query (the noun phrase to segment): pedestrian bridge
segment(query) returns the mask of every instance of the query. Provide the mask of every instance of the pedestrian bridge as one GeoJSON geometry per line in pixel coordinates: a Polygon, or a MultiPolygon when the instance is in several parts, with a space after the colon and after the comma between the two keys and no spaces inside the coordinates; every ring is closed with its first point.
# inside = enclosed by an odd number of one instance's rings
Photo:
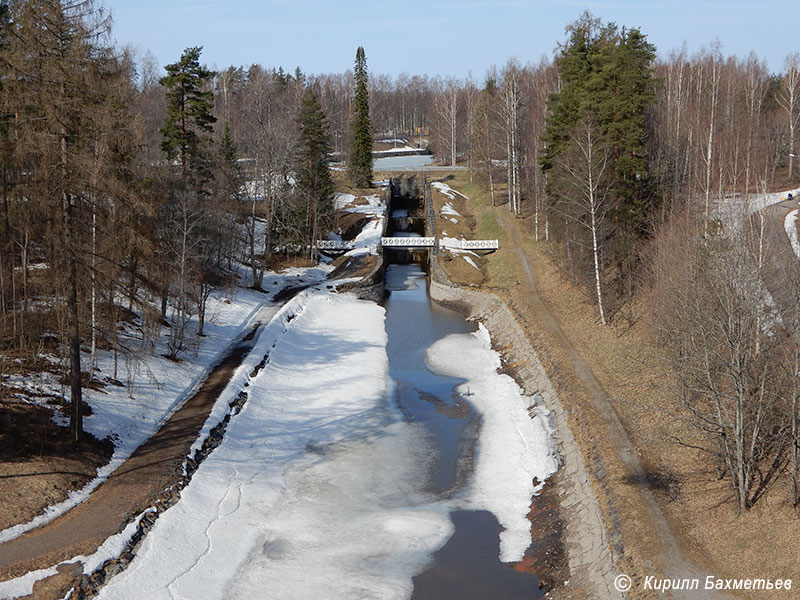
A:
{"type": "MultiPolygon", "coordinates": [[[[494,251],[500,248],[498,239],[490,240],[450,240],[437,242],[436,237],[381,237],[380,246],[386,248],[404,249],[423,248],[432,248],[438,246],[444,250],[494,251]]],[[[328,251],[339,252],[348,251],[354,248],[354,241],[327,240],[318,240],[315,247],[321,251],[328,251]]]]}
{"type": "Polygon", "coordinates": [[[409,248],[432,247],[436,246],[436,237],[381,237],[381,247],[398,248],[409,248]]]}

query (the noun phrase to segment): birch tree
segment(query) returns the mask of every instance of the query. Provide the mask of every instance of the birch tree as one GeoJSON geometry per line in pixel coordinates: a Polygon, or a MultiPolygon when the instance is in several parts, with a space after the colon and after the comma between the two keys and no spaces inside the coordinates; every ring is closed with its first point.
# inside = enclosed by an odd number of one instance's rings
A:
{"type": "Polygon", "coordinates": [[[706,223],[687,227],[685,221],[661,238],[653,267],[658,274],[654,283],[653,323],[659,334],[660,349],[682,387],[676,398],[677,412],[694,433],[676,437],[679,442],[698,449],[714,458],[720,475],[728,481],[739,512],[744,513],[766,494],[786,465],[787,423],[785,419],[785,395],[788,388],[785,337],[777,330],[778,318],[765,312],[767,292],[758,259],[760,240],[749,235],[747,226],[734,236],[699,235],[706,223]]]}
{"type": "Polygon", "coordinates": [[[588,231],[594,286],[594,293],[601,323],[607,325],[606,310],[603,298],[602,263],[602,244],[609,231],[607,218],[610,208],[608,200],[610,185],[608,169],[609,163],[609,152],[601,141],[594,117],[589,112],[576,126],[571,137],[571,147],[556,160],[555,169],[562,172],[563,183],[558,192],[561,197],[559,212],[574,222],[578,228],[588,231]]]}
{"type": "Polygon", "coordinates": [[[778,103],[786,113],[786,121],[789,133],[788,177],[793,178],[794,168],[796,132],[800,121],[800,53],[794,52],[785,58],[785,72],[781,81],[781,86],[776,98],[778,103]]]}
{"type": "Polygon", "coordinates": [[[521,168],[523,157],[521,129],[524,106],[521,93],[519,68],[515,63],[510,62],[503,73],[502,83],[498,105],[500,113],[500,124],[505,135],[507,184],[508,190],[509,210],[517,216],[522,216],[521,199],[521,168]]]}
{"type": "Polygon", "coordinates": [[[443,160],[447,160],[450,166],[455,166],[457,158],[457,151],[459,100],[459,87],[455,80],[449,79],[445,83],[436,100],[436,111],[439,124],[439,137],[442,147],[441,152],[443,160]]]}

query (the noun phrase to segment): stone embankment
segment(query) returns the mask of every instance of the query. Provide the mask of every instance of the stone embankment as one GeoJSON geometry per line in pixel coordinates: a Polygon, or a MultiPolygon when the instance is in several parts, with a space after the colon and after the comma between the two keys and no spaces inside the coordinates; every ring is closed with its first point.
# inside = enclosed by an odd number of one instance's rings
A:
{"type": "Polygon", "coordinates": [[[527,395],[539,395],[552,414],[557,428],[557,440],[562,466],[558,474],[560,516],[565,523],[564,542],[568,558],[570,578],[569,588],[597,599],[620,599],[624,597],[613,585],[616,576],[612,547],[605,532],[601,510],[591,485],[581,451],[568,426],[567,415],[533,348],[506,303],[492,294],[459,288],[450,284],[434,259],[431,265],[430,295],[434,301],[460,312],[466,319],[482,322],[489,332],[495,347],[501,349],[506,364],[515,365],[514,375],[527,395]]]}

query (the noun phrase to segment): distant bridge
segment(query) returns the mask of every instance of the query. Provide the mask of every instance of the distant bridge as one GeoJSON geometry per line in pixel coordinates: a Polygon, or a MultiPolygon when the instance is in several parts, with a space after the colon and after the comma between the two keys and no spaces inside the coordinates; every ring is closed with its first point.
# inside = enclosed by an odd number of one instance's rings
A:
{"type": "Polygon", "coordinates": [[[381,246],[391,248],[408,248],[431,247],[436,247],[436,237],[381,237],[381,246]]]}
{"type": "MultiPolygon", "coordinates": [[[[470,240],[460,239],[460,248],[463,250],[479,250],[483,251],[488,250],[499,250],[499,240],[496,239],[492,240],[470,240]]],[[[444,247],[453,247],[451,246],[441,246],[444,247]]]]}
{"type": "MultiPolygon", "coordinates": [[[[387,248],[405,249],[416,248],[432,248],[438,246],[443,249],[452,249],[482,251],[493,251],[499,249],[499,240],[467,240],[463,239],[456,243],[438,244],[435,237],[381,237],[380,246],[387,248]]],[[[354,241],[327,240],[318,240],[315,247],[321,251],[328,251],[339,252],[348,251],[354,248],[354,241]]]]}

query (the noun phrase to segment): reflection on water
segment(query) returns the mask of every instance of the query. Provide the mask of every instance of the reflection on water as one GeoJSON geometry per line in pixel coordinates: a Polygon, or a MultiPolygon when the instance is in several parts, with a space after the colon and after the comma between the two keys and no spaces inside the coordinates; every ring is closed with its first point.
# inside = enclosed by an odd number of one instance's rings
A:
{"type": "Polygon", "coordinates": [[[539,579],[533,574],[517,571],[499,561],[499,535],[502,529],[494,515],[487,511],[453,511],[451,517],[456,529],[449,541],[434,557],[435,563],[433,567],[414,578],[414,592],[411,600],[440,600],[444,598],[457,598],[461,600],[484,600],[490,598],[501,598],[505,600],[529,600],[543,597],[545,592],[539,588],[539,579]]]}
{"type": "MultiPolygon", "coordinates": [[[[442,308],[429,300],[426,276],[417,265],[389,265],[386,275],[386,289],[391,293],[386,303],[389,365],[390,376],[395,380],[395,403],[407,420],[425,426],[436,455],[428,465],[429,490],[445,500],[462,488],[471,472],[471,458],[479,431],[479,420],[453,389],[462,380],[434,375],[425,366],[425,350],[439,339],[454,333],[469,333],[477,328],[452,311],[442,308]]],[[[414,578],[413,600],[456,598],[463,600],[492,598],[515,599],[541,598],[544,594],[535,575],[514,570],[499,560],[499,535],[502,528],[493,514],[486,511],[455,511],[450,514],[456,532],[436,554],[432,566],[414,578]]]]}
{"type": "Polygon", "coordinates": [[[455,313],[431,303],[428,297],[425,273],[415,264],[388,266],[386,276],[386,288],[390,293],[386,305],[386,327],[388,338],[389,373],[395,382],[394,402],[407,421],[422,425],[432,440],[437,457],[430,462],[429,483],[430,491],[441,496],[449,496],[462,485],[470,467],[472,448],[479,423],[470,413],[466,404],[454,393],[454,387],[463,380],[432,374],[425,365],[425,352],[435,341],[454,333],[467,333],[475,330],[475,326],[467,322],[455,313]]]}

